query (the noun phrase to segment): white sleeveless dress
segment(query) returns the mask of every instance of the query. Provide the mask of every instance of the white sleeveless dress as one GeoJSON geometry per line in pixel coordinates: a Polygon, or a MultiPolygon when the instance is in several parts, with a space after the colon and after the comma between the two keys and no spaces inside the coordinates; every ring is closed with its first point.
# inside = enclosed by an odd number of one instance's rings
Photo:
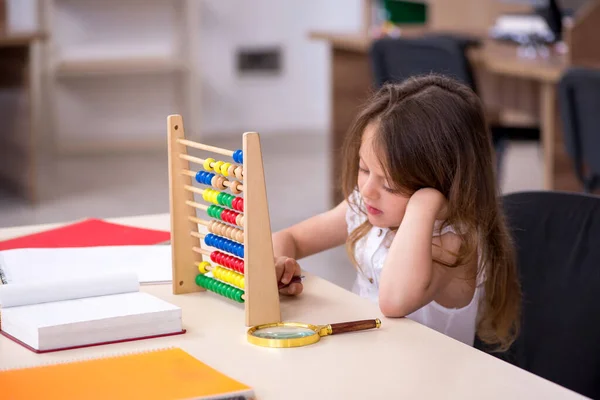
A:
{"type": "MultiPolygon", "coordinates": [[[[407,316],[409,318],[468,345],[472,346],[474,342],[478,309],[484,288],[479,281],[471,301],[466,307],[449,309],[433,301],[407,316]]],[[[357,294],[378,303],[379,299],[379,287],[380,277],[384,262],[395,234],[391,229],[374,227],[356,244],[355,256],[363,272],[358,272],[352,291],[357,294]]],[[[357,213],[350,206],[345,217],[349,234],[366,220],[366,215],[357,213]]],[[[455,232],[450,226],[440,232],[439,227],[442,221],[436,221],[433,236],[440,236],[448,232],[455,232]]],[[[356,204],[363,204],[355,201],[360,198],[358,192],[353,192],[351,200],[356,204]]]]}

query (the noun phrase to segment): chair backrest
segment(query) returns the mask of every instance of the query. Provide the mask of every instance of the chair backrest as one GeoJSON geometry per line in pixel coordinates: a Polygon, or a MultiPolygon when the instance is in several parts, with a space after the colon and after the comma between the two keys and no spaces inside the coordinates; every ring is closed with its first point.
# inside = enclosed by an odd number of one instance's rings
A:
{"type": "MultiPolygon", "coordinates": [[[[494,355],[508,362],[567,388],[592,398],[600,398],[600,197],[576,193],[548,192],[525,192],[505,195],[503,199],[509,226],[517,248],[519,273],[523,292],[522,315],[522,331],[508,352],[494,355]]],[[[478,340],[475,346],[485,351],[485,347],[478,340]]]]}
{"type": "Polygon", "coordinates": [[[417,38],[393,38],[387,37],[374,41],[370,49],[370,60],[375,84],[379,87],[388,82],[400,82],[412,76],[433,73],[443,74],[466,84],[476,91],[476,86],[471,67],[465,51],[468,46],[474,43],[462,37],[442,36],[426,36],[417,38]]]}
{"type": "Polygon", "coordinates": [[[558,86],[558,100],[563,130],[564,141],[566,149],[574,163],[576,173],[588,192],[593,191],[598,182],[600,174],[600,131],[600,110],[598,106],[600,102],[600,71],[579,67],[572,67],[563,74],[558,86]]]}

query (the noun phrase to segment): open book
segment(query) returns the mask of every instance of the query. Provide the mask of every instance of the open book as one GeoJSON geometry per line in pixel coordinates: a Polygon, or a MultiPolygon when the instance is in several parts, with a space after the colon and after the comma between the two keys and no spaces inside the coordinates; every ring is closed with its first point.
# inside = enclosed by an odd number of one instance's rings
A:
{"type": "Polygon", "coordinates": [[[134,245],[130,246],[109,246],[70,248],[21,248],[0,251],[0,284],[22,284],[40,281],[45,282],[49,279],[62,280],[76,277],[85,278],[102,273],[135,272],[141,284],[155,284],[172,282],[172,272],[171,246],[161,246],[134,245]]]}
{"type": "Polygon", "coordinates": [[[0,285],[0,301],[1,333],[36,352],[43,352],[123,341],[184,333],[182,326],[182,314],[180,308],[154,296],[139,291],[139,282],[137,274],[132,272],[108,273],[73,278],[0,285]]]}

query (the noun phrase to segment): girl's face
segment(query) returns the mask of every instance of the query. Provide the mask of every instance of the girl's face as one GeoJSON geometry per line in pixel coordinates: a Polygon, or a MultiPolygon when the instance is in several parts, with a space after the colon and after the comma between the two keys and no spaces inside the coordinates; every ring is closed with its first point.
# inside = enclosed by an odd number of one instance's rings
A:
{"type": "Polygon", "coordinates": [[[383,228],[397,227],[401,224],[409,198],[398,194],[392,193],[380,165],[380,160],[376,151],[373,145],[373,140],[376,130],[376,125],[370,123],[365,130],[359,154],[358,188],[363,199],[364,204],[370,223],[375,226],[383,228]]]}

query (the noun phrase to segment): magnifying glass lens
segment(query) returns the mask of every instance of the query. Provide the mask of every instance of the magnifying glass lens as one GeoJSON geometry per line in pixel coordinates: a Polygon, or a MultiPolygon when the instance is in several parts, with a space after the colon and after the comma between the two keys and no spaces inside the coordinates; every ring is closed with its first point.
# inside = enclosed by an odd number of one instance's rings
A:
{"type": "Polygon", "coordinates": [[[279,326],[277,327],[270,327],[257,330],[251,334],[257,337],[269,339],[291,339],[307,337],[315,334],[314,330],[302,327],[279,326]]]}

